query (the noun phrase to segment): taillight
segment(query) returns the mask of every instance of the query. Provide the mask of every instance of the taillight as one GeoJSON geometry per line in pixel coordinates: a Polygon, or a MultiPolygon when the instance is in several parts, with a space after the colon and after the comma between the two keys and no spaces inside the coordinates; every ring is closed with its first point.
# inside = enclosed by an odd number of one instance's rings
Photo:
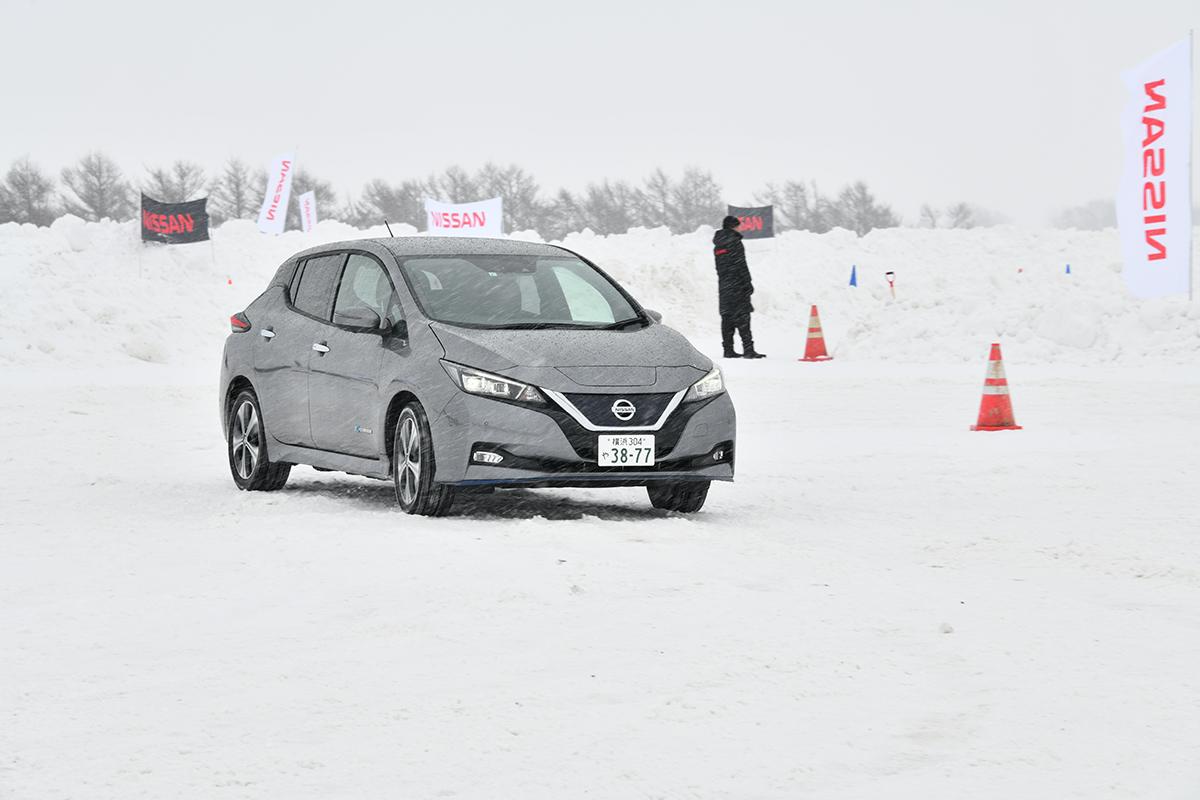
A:
{"type": "Polygon", "coordinates": [[[233,332],[245,332],[251,329],[251,324],[245,314],[240,312],[231,316],[230,319],[231,328],[233,332]]]}

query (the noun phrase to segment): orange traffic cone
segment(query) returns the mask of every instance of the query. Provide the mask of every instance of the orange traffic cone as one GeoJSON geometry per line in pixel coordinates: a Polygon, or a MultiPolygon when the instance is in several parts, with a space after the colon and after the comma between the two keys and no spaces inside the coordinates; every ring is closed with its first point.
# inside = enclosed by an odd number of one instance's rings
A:
{"type": "Polygon", "coordinates": [[[1016,425],[999,343],[993,343],[991,347],[988,366],[977,424],[970,429],[976,431],[1021,430],[1021,426],[1016,425]]]}
{"type": "Polygon", "coordinates": [[[831,360],[827,352],[820,321],[817,306],[812,304],[810,315],[805,353],[800,360],[809,362],[831,360]]]}

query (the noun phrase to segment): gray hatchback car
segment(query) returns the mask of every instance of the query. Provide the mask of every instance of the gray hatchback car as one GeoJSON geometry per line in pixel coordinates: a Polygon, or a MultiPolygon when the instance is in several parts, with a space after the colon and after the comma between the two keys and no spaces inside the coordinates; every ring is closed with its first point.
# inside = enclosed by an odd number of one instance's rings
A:
{"type": "Polygon", "coordinates": [[[655,508],[692,513],[703,507],[711,480],[733,480],[736,415],[718,368],[596,266],[579,255],[558,246],[493,239],[408,237],[349,241],[309,249],[284,262],[264,292],[232,320],[221,363],[220,410],[233,480],[241,490],[281,489],[293,464],[393,480],[399,506],[410,514],[441,515],[449,510],[456,493],[506,487],[645,486],[655,508]]]}

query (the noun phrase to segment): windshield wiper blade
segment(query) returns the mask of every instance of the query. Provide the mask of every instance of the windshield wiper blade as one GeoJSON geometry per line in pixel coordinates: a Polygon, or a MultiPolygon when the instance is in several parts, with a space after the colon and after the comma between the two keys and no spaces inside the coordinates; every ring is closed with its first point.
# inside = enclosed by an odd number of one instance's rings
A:
{"type": "Polygon", "coordinates": [[[617,321],[613,323],[603,326],[602,329],[609,330],[619,329],[634,323],[644,326],[645,320],[641,317],[632,317],[624,320],[617,321]]]}
{"type": "Polygon", "coordinates": [[[518,322],[499,326],[495,326],[499,329],[514,330],[569,329],[594,329],[594,326],[571,323],[553,322],[518,322]]]}

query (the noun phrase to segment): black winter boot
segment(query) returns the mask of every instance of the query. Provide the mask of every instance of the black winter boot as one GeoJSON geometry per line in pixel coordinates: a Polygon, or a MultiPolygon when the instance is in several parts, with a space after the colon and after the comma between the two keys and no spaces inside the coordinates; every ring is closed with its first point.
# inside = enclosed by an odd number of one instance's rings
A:
{"type": "Polygon", "coordinates": [[[743,358],[742,354],[738,353],[734,350],[732,346],[725,346],[723,356],[725,358],[743,358]]]}
{"type": "Polygon", "coordinates": [[[741,357],[747,359],[760,359],[767,357],[763,354],[758,352],[752,348],[750,348],[743,353],[741,357]]]}

